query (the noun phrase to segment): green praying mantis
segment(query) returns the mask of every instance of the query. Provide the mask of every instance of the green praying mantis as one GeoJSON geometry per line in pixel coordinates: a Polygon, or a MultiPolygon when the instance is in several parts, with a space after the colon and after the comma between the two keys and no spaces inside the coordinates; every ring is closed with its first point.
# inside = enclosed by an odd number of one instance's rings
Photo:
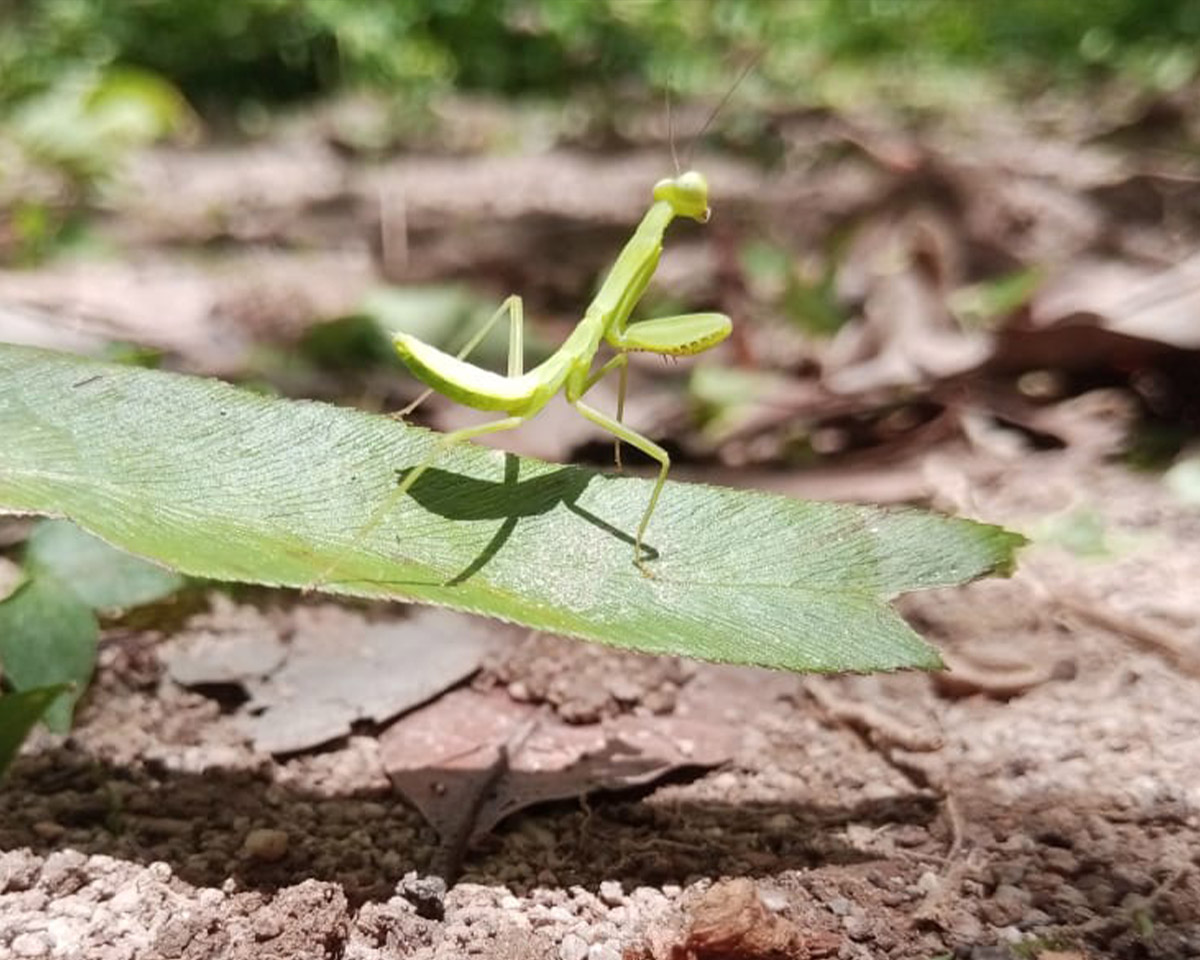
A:
{"type": "MultiPolygon", "coordinates": [[[[659,464],[658,476],[633,538],[633,563],[645,577],[654,577],[644,557],[644,538],[670,469],[670,457],[663,447],[622,423],[630,352],[640,351],[675,357],[694,355],[716,346],[730,334],[733,321],[722,313],[702,312],[631,322],[631,316],[657,269],[667,228],[677,216],[705,223],[710,216],[707,178],[693,169],[656,183],[651,204],[571,335],[552,355],[530,371],[523,370],[523,302],[519,296],[511,295],[455,356],[447,353],[410,334],[394,334],[394,347],[411,373],[429,388],[395,417],[404,417],[434,391],[472,408],[504,414],[497,420],[444,433],[424,460],[411,469],[356,533],[355,545],[375,529],[435,461],[452,446],[482,436],[515,429],[538,414],[558,392],[584,417],[615,437],[616,466],[621,469],[621,442],[637,448],[659,464]],[[467,357],[507,313],[509,321],[507,372],[504,376],[468,362],[467,357]],[[610,417],[584,402],[584,397],[603,377],[619,370],[616,417],[610,417]],[[603,342],[617,353],[592,370],[603,342]]],[[[309,588],[321,584],[342,563],[340,557],[309,588]]]]}

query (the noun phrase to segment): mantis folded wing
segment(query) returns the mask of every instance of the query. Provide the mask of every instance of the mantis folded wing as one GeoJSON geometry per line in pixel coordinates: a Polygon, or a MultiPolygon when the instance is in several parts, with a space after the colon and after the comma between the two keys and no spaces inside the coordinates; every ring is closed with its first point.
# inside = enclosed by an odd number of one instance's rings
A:
{"type": "MultiPolygon", "coordinates": [[[[466,406],[505,414],[497,420],[444,434],[427,458],[411,470],[356,533],[355,545],[375,529],[442,452],[460,442],[483,435],[514,429],[539,412],[559,390],[580,414],[615,437],[619,467],[621,442],[629,443],[659,463],[659,474],[635,535],[633,562],[644,575],[652,576],[643,556],[643,540],[671,465],[666,450],[622,423],[628,354],[638,350],[679,357],[700,353],[723,341],[733,329],[730,318],[720,313],[698,313],[667,317],[630,324],[630,316],[658,266],[666,227],[680,215],[704,223],[709,217],[707,181],[699,172],[689,171],[656,184],[651,205],[573,332],[558,350],[531,371],[524,371],[522,343],[523,311],[521,298],[512,295],[455,357],[405,333],[394,336],[396,350],[414,376],[430,388],[403,412],[407,413],[434,390],[466,406]],[[467,362],[466,357],[507,312],[510,328],[507,375],[500,375],[467,362]],[[620,370],[617,418],[611,418],[584,403],[582,398],[603,376],[615,370],[620,370]],[[592,373],[593,361],[603,341],[618,352],[592,373]]],[[[326,581],[341,561],[339,557],[309,588],[326,581]]]]}

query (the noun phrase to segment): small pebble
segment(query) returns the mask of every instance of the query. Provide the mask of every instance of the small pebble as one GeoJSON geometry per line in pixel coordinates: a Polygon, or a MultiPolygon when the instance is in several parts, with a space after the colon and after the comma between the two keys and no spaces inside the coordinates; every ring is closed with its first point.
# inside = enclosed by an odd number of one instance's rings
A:
{"type": "Polygon", "coordinates": [[[932,871],[924,871],[914,885],[914,892],[924,895],[928,894],[937,889],[940,883],[939,879],[936,873],[932,871]]]}
{"type": "Polygon", "coordinates": [[[574,920],[574,916],[570,910],[563,906],[555,906],[550,908],[547,915],[551,921],[563,924],[569,924],[574,920]]]}
{"type": "Polygon", "coordinates": [[[599,899],[606,905],[614,907],[624,903],[625,897],[620,882],[613,880],[601,881],[598,892],[599,899]]]}
{"type": "Polygon", "coordinates": [[[842,918],[843,928],[849,938],[855,941],[862,941],[872,938],[872,926],[865,914],[855,912],[842,918]]]}
{"type": "Polygon", "coordinates": [[[560,944],[558,954],[560,960],[587,960],[589,949],[588,943],[577,934],[568,933],[563,938],[560,944]]]}
{"type": "Polygon", "coordinates": [[[47,956],[50,952],[52,945],[49,939],[45,934],[37,933],[27,933],[17,935],[10,945],[14,955],[20,957],[36,957],[47,956]]]}
{"type": "Polygon", "coordinates": [[[782,890],[771,888],[760,888],[759,895],[764,907],[768,910],[774,913],[779,913],[786,909],[789,901],[787,895],[782,890]]]}
{"type": "Polygon", "coordinates": [[[162,861],[157,861],[150,863],[147,869],[153,879],[161,883],[165,883],[171,879],[173,875],[173,869],[169,863],[162,861]]]}
{"type": "Polygon", "coordinates": [[[255,915],[252,926],[256,940],[263,941],[273,939],[279,936],[283,931],[283,927],[279,917],[263,909],[255,915]]]}
{"type": "Polygon", "coordinates": [[[289,838],[287,832],[283,830],[267,828],[256,828],[247,833],[241,849],[243,855],[254,860],[269,862],[275,862],[282,859],[288,854],[289,838]]]}
{"type": "Polygon", "coordinates": [[[436,876],[420,876],[414,871],[410,871],[397,883],[396,892],[414,906],[419,916],[428,919],[440,921],[445,917],[445,899],[447,892],[447,885],[443,878],[436,876]]]}
{"type": "Polygon", "coordinates": [[[143,895],[136,883],[130,883],[119,890],[108,902],[108,908],[117,913],[131,913],[139,907],[143,900],[143,895]]]}
{"type": "Polygon", "coordinates": [[[1071,850],[1060,848],[1047,848],[1042,858],[1047,869],[1057,874],[1065,876],[1072,876],[1079,872],[1080,866],[1079,859],[1071,850]]]}
{"type": "Polygon", "coordinates": [[[66,831],[66,827],[52,820],[39,820],[33,824],[31,828],[34,833],[40,838],[48,840],[55,840],[61,837],[66,831]]]}

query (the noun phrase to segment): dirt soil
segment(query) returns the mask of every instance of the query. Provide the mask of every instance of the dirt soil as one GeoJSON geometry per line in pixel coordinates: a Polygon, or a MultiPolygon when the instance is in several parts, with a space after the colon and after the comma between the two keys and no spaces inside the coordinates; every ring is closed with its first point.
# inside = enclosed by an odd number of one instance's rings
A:
{"type": "MultiPolygon", "coordinates": [[[[1200,514],[1175,505],[1158,481],[1046,452],[1014,463],[973,491],[973,512],[1026,529],[1085,502],[1101,512],[1111,555],[1087,563],[1050,545],[1030,550],[1016,578],[909,597],[902,606],[912,623],[944,649],[954,669],[944,674],[818,679],[708,665],[682,668],[585,645],[520,637],[477,684],[497,683],[524,699],[544,697],[565,717],[594,721],[606,672],[628,678],[623,709],[719,715],[738,732],[733,760],[718,769],[640,791],[551,804],[518,814],[468,852],[462,877],[450,887],[427,871],[438,855],[438,838],[388,784],[374,730],[365,729],[321,752],[281,759],[254,752],[233,721],[228,702],[175,686],[161,668],[170,639],[130,627],[109,630],[95,687],[69,740],[35,742],[12,770],[0,798],[0,952],[13,957],[162,958],[446,958],[472,956],[577,960],[808,957],[1200,956],[1200,715],[1200,604],[1196,592],[1200,514]]],[[[248,622],[287,619],[278,605],[267,618],[247,607],[248,622]]],[[[941,485],[955,488],[943,462],[941,485]]]]}

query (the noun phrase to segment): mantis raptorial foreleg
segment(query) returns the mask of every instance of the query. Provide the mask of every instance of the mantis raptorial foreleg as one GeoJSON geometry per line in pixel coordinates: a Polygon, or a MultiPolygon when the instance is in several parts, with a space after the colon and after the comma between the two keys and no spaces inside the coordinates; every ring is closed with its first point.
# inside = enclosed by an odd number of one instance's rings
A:
{"type": "MultiPolygon", "coordinates": [[[[508,377],[519,376],[523,373],[523,301],[519,295],[511,295],[505,299],[494,313],[455,355],[456,359],[464,360],[488,335],[506,312],[509,316],[510,324],[507,369],[508,377]]],[[[435,391],[431,386],[423,392],[414,400],[403,408],[390,414],[393,419],[404,419],[408,416],[435,391]]]]}

